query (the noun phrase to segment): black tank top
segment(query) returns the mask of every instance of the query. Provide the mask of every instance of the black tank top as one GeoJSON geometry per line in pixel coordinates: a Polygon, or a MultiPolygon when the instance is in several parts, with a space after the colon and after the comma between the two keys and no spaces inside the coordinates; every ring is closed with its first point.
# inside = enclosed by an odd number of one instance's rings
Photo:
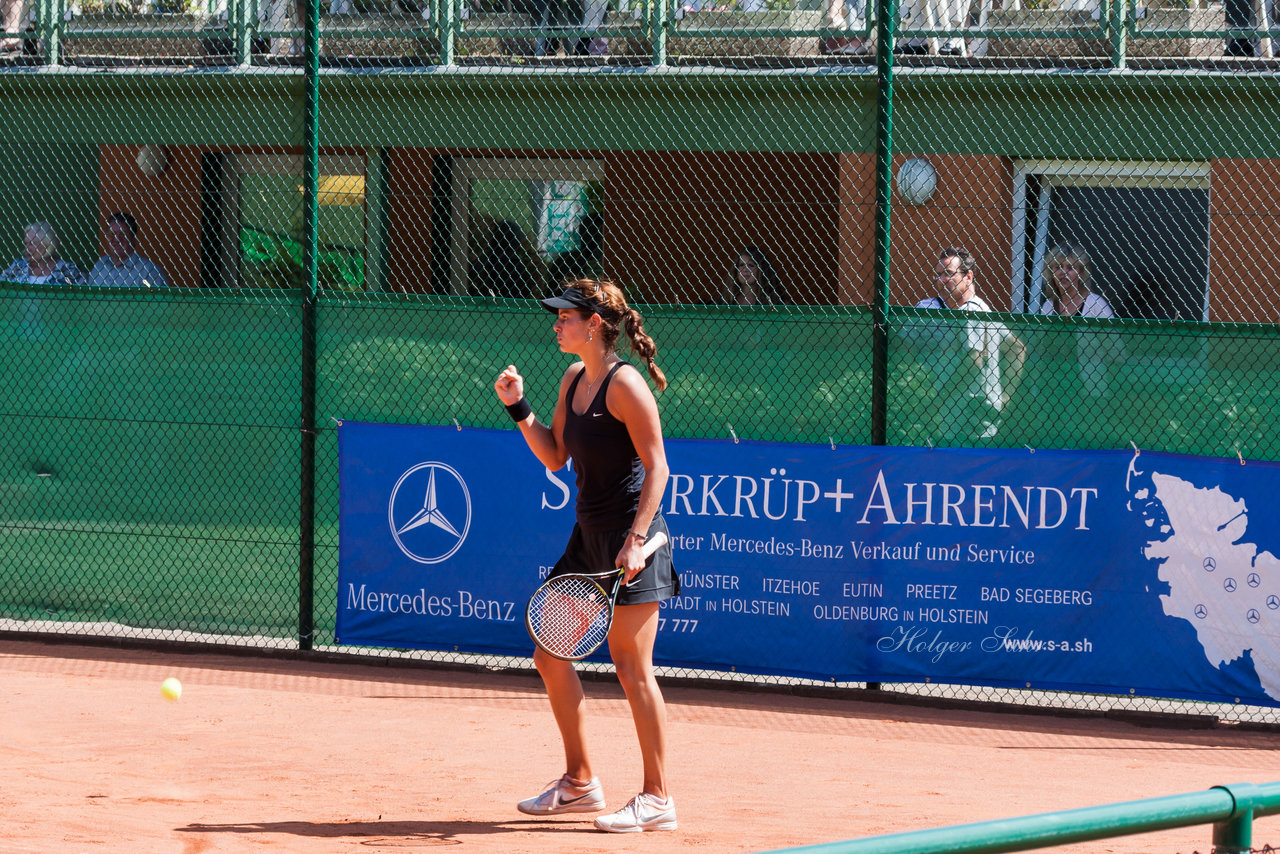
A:
{"type": "Polygon", "coordinates": [[[614,374],[627,363],[621,361],[613,367],[583,414],[574,413],[573,402],[578,385],[585,373],[585,367],[572,381],[566,396],[566,418],[562,439],[574,463],[577,484],[576,515],[578,523],[583,530],[598,531],[616,530],[630,526],[636,512],[645,472],[625,425],[609,412],[605,403],[608,389],[614,374]]]}

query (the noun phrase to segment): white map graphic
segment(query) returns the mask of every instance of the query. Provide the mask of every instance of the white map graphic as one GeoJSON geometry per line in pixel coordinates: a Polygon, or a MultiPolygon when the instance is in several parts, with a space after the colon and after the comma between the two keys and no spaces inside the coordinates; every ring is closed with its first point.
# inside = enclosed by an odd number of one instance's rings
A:
{"type": "MultiPolygon", "coordinates": [[[[1219,668],[1249,653],[1265,693],[1280,700],[1280,561],[1269,552],[1259,552],[1255,544],[1242,541],[1249,521],[1246,502],[1217,488],[1198,487],[1180,478],[1153,471],[1148,475],[1155,492],[1135,484],[1131,494],[1140,502],[1147,502],[1146,524],[1153,529],[1144,553],[1148,559],[1161,560],[1158,577],[1169,584],[1170,594],[1160,596],[1165,614],[1188,621],[1194,628],[1209,664],[1219,668]],[[1163,507],[1163,520],[1150,510],[1163,507]]],[[[1130,475],[1137,473],[1131,462],[1130,475]]]]}

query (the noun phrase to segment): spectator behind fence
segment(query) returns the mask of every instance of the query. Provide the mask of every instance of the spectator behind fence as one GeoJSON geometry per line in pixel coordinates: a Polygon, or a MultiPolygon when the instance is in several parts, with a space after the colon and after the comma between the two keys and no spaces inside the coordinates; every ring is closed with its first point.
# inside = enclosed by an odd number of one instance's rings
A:
{"type": "MultiPolygon", "coordinates": [[[[866,24],[866,0],[823,0],[823,26],[828,29],[837,30],[862,30],[866,24]]],[[[824,39],[821,45],[821,52],[830,55],[846,55],[867,56],[870,52],[870,47],[862,37],[852,36],[837,36],[824,39]]]]}
{"type": "Polygon", "coordinates": [[[15,260],[0,276],[3,281],[37,284],[83,284],[85,279],[83,272],[73,263],[58,258],[59,242],[53,226],[46,222],[35,222],[24,228],[24,256],[15,260]]]}
{"type": "Polygon", "coordinates": [[[728,275],[724,296],[718,301],[739,306],[777,306],[784,302],[782,295],[782,283],[778,276],[777,269],[768,253],[757,246],[745,246],[733,259],[728,275]]]}
{"type": "MultiPolygon", "coordinates": [[[[1043,315],[1094,318],[1115,318],[1115,313],[1104,298],[1092,290],[1092,264],[1086,251],[1078,246],[1063,244],[1051,250],[1045,259],[1043,291],[1045,299],[1039,312],[1043,315]]],[[[1093,330],[1076,331],[1074,359],[1078,365],[1078,375],[1084,396],[1095,398],[1110,394],[1108,367],[1123,359],[1123,345],[1119,337],[1112,333],[1093,330]]]]}
{"type": "Polygon", "coordinates": [[[483,249],[470,271],[468,289],[469,295],[496,298],[529,298],[543,288],[542,271],[533,272],[535,258],[519,225],[512,220],[501,220],[492,225],[483,249]]]}
{"type": "Polygon", "coordinates": [[[603,257],[603,215],[597,211],[583,216],[577,228],[578,244],[575,248],[562,253],[551,262],[549,270],[550,281],[560,289],[567,287],[570,282],[580,279],[598,279],[602,277],[603,257]]]}
{"type": "Polygon", "coordinates": [[[771,257],[762,249],[752,245],[744,248],[735,256],[730,269],[725,302],[738,305],[778,305],[784,302],[781,284],[771,257]]]}
{"type": "Polygon", "coordinates": [[[1116,317],[1107,301],[1091,290],[1092,268],[1088,253],[1081,247],[1063,243],[1051,250],[1046,257],[1044,268],[1044,301],[1040,310],[1041,314],[1050,315],[1109,318],[1116,317]]]}
{"type": "Polygon", "coordinates": [[[118,212],[108,218],[104,241],[107,253],[97,261],[88,276],[88,284],[98,286],[134,286],[151,288],[168,286],[168,281],[162,270],[153,262],[137,253],[139,227],[135,217],[125,212],[118,212]]]}
{"type": "Polygon", "coordinates": [[[579,29],[595,32],[600,29],[608,11],[608,0],[525,0],[521,5],[530,17],[532,26],[541,31],[534,41],[534,55],[539,56],[555,56],[563,43],[565,56],[601,55],[607,52],[607,40],[600,37],[581,38],[576,36],[561,37],[548,34],[548,28],[579,29]]]}
{"type": "MultiPolygon", "coordinates": [[[[992,439],[998,432],[1002,413],[1016,393],[1022,378],[1025,362],[1025,345],[1004,324],[997,321],[958,318],[923,321],[905,327],[901,333],[904,343],[917,349],[923,364],[935,371],[936,411],[934,421],[940,439],[949,442],[969,442],[992,439]]],[[[976,313],[991,312],[991,307],[976,294],[976,261],[965,248],[949,247],[940,251],[936,265],[935,280],[937,296],[920,301],[916,307],[976,313]]]]}
{"type": "MultiPolygon", "coordinates": [[[[905,0],[900,7],[901,16],[900,29],[943,31],[963,30],[969,25],[971,0],[905,0]]],[[[936,53],[945,56],[962,56],[966,54],[966,40],[961,37],[936,38],[936,53]]],[[[914,37],[900,40],[895,49],[897,53],[923,55],[931,52],[931,39],[914,37]]]]}
{"type": "MultiPolygon", "coordinates": [[[[25,30],[27,22],[26,16],[27,6],[25,0],[0,0],[0,32],[9,33],[19,33],[25,30]]],[[[22,49],[22,39],[15,36],[0,38],[0,56],[9,56],[21,53],[22,49]]]]}
{"type": "MultiPolygon", "coordinates": [[[[24,228],[24,255],[13,262],[0,275],[0,281],[30,284],[84,284],[84,275],[75,264],[58,258],[59,243],[54,228],[48,222],[35,222],[24,228]]],[[[17,325],[19,337],[35,340],[43,340],[46,335],[41,300],[34,298],[24,298],[17,303],[17,325]]]]}

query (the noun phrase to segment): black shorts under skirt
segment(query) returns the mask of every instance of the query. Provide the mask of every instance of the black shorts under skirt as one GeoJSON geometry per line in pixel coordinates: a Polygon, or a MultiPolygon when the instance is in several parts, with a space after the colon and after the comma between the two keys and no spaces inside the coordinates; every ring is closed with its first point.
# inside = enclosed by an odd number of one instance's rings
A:
{"type": "MultiPolygon", "coordinates": [[[[602,532],[585,531],[575,524],[564,553],[552,570],[551,576],[569,573],[582,573],[592,575],[607,571],[612,567],[630,529],[626,528],[602,532]]],[[[635,578],[631,586],[621,585],[617,600],[618,606],[660,602],[678,595],[680,591],[679,578],[674,566],[672,546],[670,540],[649,557],[644,568],[635,578]]],[[[659,514],[648,529],[650,538],[659,531],[669,534],[664,519],[659,514]]],[[[604,583],[605,588],[609,590],[610,584],[604,583]]]]}

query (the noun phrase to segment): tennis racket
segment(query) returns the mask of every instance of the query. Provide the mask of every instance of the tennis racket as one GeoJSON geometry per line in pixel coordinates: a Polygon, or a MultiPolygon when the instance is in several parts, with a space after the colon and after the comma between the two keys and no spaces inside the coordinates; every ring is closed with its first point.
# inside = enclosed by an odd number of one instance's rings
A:
{"type": "MultiPolygon", "coordinates": [[[[591,574],[570,573],[552,577],[538,587],[530,598],[526,610],[526,627],[532,639],[546,653],[561,660],[574,661],[584,658],[596,650],[606,639],[612,621],[616,599],[624,573],[622,568],[603,573],[591,574]],[[610,586],[607,591],[603,584],[611,582],[610,586]]],[[[645,542],[642,552],[646,560],[668,541],[667,535],[660,531],[645,542]]]]}

